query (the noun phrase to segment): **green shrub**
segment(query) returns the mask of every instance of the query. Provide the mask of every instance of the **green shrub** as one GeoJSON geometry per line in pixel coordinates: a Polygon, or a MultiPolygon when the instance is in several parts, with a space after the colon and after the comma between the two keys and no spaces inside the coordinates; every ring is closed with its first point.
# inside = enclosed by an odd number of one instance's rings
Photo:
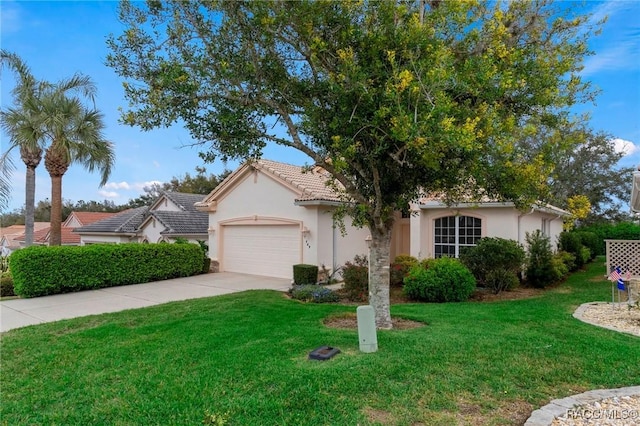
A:
{"type": "Polygon", "coordinates": [[[293,276],[295,285],[299,285],[316,284],[318,277],[318,272],[319,268],[315,265],[305,264],[297,264],[293,266],[293,276]]]}
{"type": "Polygon", "coordinates": [[[553,255],[552,262],[552,269],[553,283],[561,280],[568,275],[571,270],[572,266],[574,262],[574,256],[569,253],[560,251],[553,255]]]}
{"type": "Polygon", "coordinates": [[[410,271],[404,282],[404,292],[410,299],[427,302],[459,302],[466,301],[473,293],[476,287],[476,281],[469,269],[456,259],[450,258],[440,258],[430,262],[430,267],[426,269],[420,266],[414,266],[410,271]]]}
{"type": "Polygon", "coordinates": [[[574,257],[574,261],[572,271],[580,269],[591,260],[591,252],[583,249],[587,248],[582,243],[579,233],[575,232],[565,232],[560,233],[559,240],[559,250],[571,253],[574,257]]]}
{"type": "Polygon", "coordinates": [[[498,294],[502,291],[507,291],[512,290],[519,286],[520,282],[519,278],[511,271],[506,270],[502,269],[495,269],[497,270],[490,271],[487,275],[485,285],[487,288],[491,289],[494,294],[498,294]]]}
{"type": "Polygon", "coordinates": [[[471,247],[460,254],[460,259],[464,265],[468,267],[478,281],[478,285],[483,286],[488,286],[487,281],[488,277],[491,272],[500,270],[507,271],[516,276],[521,272],[525,259],[525,251],[519,243],[513,240],[486,237],[479,240],[475,247],[471,247]]]}
{"type": "Polygon", "coordinates": [[[3,273],[0,279],[0,297],[4,297],[15,296],[13,279],[11,273],[3,273]]]}
{"type": "Polygon", "coordinates": [[[204,274],[209,273],[211,265],[211,260],[209,257],[205,257],[203,263],[203,267],[201,272],[204,274]]]}
{"type": "Polygon", "coordinates": [[[589,249],[590,253],[589,260],[588,258],[587,262],[594,260],[597,255],[599,244],[599,240],[598,236],[594,232],[582,231],[574,231],[580,240],[581,244],[585,247],[589,249]]]}
{"type": "Polygon", "coordinates": [[[368,261],[365,255],[360,256],[356,255],[353,262],[346,262],[342,269],[342,276],[344,281],[343,288],[345,291],[347,298],[352,301],[368,301],[368,261]]]}
{"type": "Polygon", "coordinates": [[[532,233],[526,232],[526,240],[528,247],[525,275],[529,285],[538,288],[543,288],[557,280],[557,276],[554,272],[553,254],[549,237],[545,236],[539,229],[532,233]]]}
{"type": "Polygon", "coordinates": [[[323,286],[312,284],[305,285],[295,285],[288,291],[292,298],[300,301],[318,303],[330,303],[339,301],[339,297],[337,293],[323,286]]]}
{"type": "Polygon", "coordinates": [[[397,255],[390,267],[390,285],[396,287],[402,286],[403,280],[407,275],[410,269],[418,263],[418,261],[415,257],[407,255],[397,255]]]}
{"type": "Polygon", "coordinates": [[[629,222],[620,222],[615,224],[605,223],[591,225],[578,228],[577,231],[583,232],[584,231],[594,233],[597,237],[597,245],[595,250],[591,246],[586,243],[584,244],[592,250],[592,256],[603,255],[605,254],[605,239],[620,240],[640,240],[640,225],[629,222]]]}
{"type": "Polygon", "coordinates": [[[10,258],[10,267],[14,279],[15,293],[23,297],[31,297],[115,286],[141,283],[200,274],[203,267],[202,249],[194,244],[96,244],[85,246],[33,246],[14,252],[10,258]]]}

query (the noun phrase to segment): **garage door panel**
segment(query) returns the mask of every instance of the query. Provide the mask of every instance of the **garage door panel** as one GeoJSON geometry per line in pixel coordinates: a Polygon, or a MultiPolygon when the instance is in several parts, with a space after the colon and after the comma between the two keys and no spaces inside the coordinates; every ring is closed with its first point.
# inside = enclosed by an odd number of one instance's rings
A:
{"type": "Polygon", "coordinates": [[[300,242],[301,234],[297,225],[229,225],[224,227],[223,236],[223,269],[227,271],[285,278],[292,278],[292,265],[300,262],[300,242]]]}

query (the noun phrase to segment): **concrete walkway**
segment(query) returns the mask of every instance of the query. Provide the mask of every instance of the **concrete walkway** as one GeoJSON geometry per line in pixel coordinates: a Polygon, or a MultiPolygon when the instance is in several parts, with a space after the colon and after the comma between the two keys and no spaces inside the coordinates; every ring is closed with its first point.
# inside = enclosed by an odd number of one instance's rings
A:
{"type": "Polygon", "coordinates": [[[90,315],[106,313],[145,307],[176,301],[214,296],[254,289],[265,289],[285,291],[291,287],[291,280],[258,276],[221,272],[140,284],[108,288],[26,299],[16,299],[0,301],[0,332],[31,325],[90,315]]]}

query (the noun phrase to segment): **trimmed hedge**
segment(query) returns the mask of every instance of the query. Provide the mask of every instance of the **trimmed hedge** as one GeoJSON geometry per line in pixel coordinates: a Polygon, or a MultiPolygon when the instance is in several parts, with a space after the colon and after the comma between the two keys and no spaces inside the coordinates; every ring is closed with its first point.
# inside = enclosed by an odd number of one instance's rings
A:
{"type": "Polygon", "coordinates": [[[31,297],[147,282],[194,275],[200,273],[203,268],[203,257],[201,248],[194,244],[98,244],[86,246],[33,246],[13,252],[10,258],[10,266],[13,276],[15,293],[22,297],[31,297]]]}
{"type": "Polygon", "coordinates": [[[293,265],[293,269],[294,285],[316,285],[318,278],[318,272],[319,268],[315,265],[305,264],[297,264],[293,265]]]}

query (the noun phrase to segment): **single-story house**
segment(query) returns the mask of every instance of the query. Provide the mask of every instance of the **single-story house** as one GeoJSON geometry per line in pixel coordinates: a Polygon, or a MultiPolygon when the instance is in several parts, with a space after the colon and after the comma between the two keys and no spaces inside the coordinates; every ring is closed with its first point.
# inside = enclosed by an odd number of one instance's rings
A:
{"type": "Polygon", "coordinates": [[[195,203],[202,200],[205,195],[164,191],[151,206],[146,206],[125,210],[111,217],[73,230],[79,237],[82,245],[100,243],[126,243],[133,242],[148,243],[171,242],[178,238],[182,238],[194,242],[207,240],[208,215],[196,210],[195,203]]]}
{"type": "MultiPolygon", "coordinates": [[[[25,225],[12,225],[10,226],[0,228],[0,249],[3,256],[7,256],[12,252],[20,248],[21,248],[21,240],[23,244],[24,242],[25,225]]],[[[49,222],[34,222],[34,234],[43,229],[47,229],[51,226],[49,222]]]]}
{"type": "MultiPolygon", "coordinates": [[[[96,212],[72,211],[61,225],[61,245],[80,245],[80,237],[72,231],[76,228],[81,227],[112,216],[116,213],[108,212],[96,212]]],[[[48,245],[50,237],[50,225],[47,221],[46,226],[36,227],[34,223],[34,230],[33,245],[48,245]]],[[[25,238],[24,234],[17,238],[20,244],[24,248],[25,238]]]]}
{"type": "MultiPolygon", "coordinates": [[[[221,271],[240,272],[277,277],[292,278],[292,264],[307,263],[325,267],[333,271],[358,255],[367,254],[368,229],[355,228],[347,217],[343,234],[334,221],[333,213],[342,200],[327,184],[332,177],[326,171],[318,167],[312,169],[261,159],[241,165],[195,207],[209,215],[209,255],[221,271]]],[[[569,213],[552,206],[535,206],[528,212],[519,212],[512,203],[487,202],[476,205],[464,204],[448,206],[434,199],[425,198],[413,204],[409,214],[397,214],[391,240],[391,257],[401,254],[409,254],[421,258],[449,255],[457,256],[461,247],[473,245],[482,237],[498,237],[516,240],[524,244],[526,232],[541,230],[555,243],[558,235],[562,230],[562,218],[569,213]]]]}

